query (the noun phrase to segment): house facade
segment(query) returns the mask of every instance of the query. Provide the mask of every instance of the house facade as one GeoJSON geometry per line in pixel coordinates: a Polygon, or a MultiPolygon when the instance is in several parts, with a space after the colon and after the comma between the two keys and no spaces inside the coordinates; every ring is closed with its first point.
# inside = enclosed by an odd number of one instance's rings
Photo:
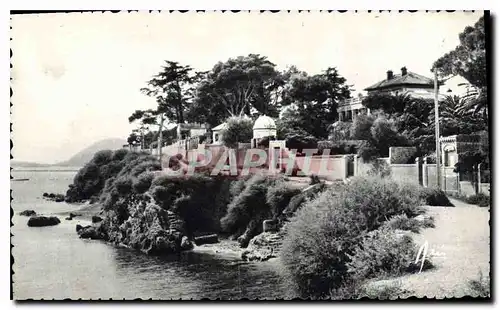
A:
{"type": "MultiPolygon", "coordinates": [[[[383,93],[395,95],[402,94],[408,94],[413,97],[428,99],[434,99],[434,80],[429,78],[407,70],[405,66],[401,70],[400,74],[396,74],[391,70],[387,71],[385,79],[376,83],[371,86],[364,89],[368,95],[375,93],[383,93]]],[[[357,97],[348,99],[340,103],[339,104],[337,110],[340,121],[352,121],[358,114],[363,113],[369,114],[371,112],[362,103],[364,96],[360,95],[357,97]]]]}

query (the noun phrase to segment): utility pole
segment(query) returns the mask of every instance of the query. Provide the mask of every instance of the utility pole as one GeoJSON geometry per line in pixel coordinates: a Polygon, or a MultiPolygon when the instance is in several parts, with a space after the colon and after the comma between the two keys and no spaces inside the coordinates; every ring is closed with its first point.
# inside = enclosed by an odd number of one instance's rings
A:
{"type": "Polygon", "coordinates": [[[439,135],[440,137],[439,124],[439,102],[438,98],[439,92],[439,87],[438,80],[437,67],[435,67],[434,70],[434,84],[435,96],[434,100],[435,118],[435,129],[436,151],[436,157],[437,185],[438,189],[441,189],[441,167],[440,163],[441,161],[439,135]]]}

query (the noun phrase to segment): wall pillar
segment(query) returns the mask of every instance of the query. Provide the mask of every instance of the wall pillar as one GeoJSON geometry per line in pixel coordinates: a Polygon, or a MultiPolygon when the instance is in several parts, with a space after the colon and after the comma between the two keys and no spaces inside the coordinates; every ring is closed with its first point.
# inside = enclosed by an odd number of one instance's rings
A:
{"type": "Polygon", "coordinates": [[[418,183],[419,185],[423,185],[422,180],[422,163],[420,157],[417,157],[415,160],[417,172],[418,179],[418,183]]]}
{"type": "Polygon", "coordinates": [[[427,157],[424,157],[423,161],[422,170],[422,184],[424,187],[428,187],[428,178],[427,161],[427,157]]]}
{"type": "Polygon", "coordinates": [[[354,163],[353,162],[354,169],[353,174],[354,176],[358,176],[358,155],[354,155],[353,159],[354,163]]]}

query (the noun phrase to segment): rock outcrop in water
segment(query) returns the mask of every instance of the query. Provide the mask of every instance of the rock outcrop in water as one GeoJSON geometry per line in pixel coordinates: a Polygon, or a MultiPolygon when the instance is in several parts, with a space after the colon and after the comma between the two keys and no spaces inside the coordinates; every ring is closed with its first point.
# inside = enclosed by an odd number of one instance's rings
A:
{"type": "Polygon", "coordinates": [[[25,210],[21,212],[20,211],[19,215],[24,216],[32,216],[36,215],[36,212],[33,210],[25,210]]]}
{"type": "Polygon", "coordinates": [[[283,237],[283,232],[279,232],[275,233],[271,232],[264,232],[251,239],[246,250],[242,252],[242,259],[249,261],[265,261],[277,257],[282,245],[283,237]]]}
{"type": "Polygon", "coordinates": [[[46,192],[42,194],[43,198],[57,202],[61,202],[65,201],[65,195],[61,194],[49,193],[47,193],[46,192]]]}
{"type": "Polygon", "coordinates": [[[197,246],[205,244],[211,244],[218,243],[219,241],[217,234],[210,234],[212,235],[208,235],[196,237],[195,236],[194,241],[197,246]]]}
{"type": "Polygon", "coordinates": [[[60,222],[59,218],[54,216],[47,217],[45,216],[32,216],[28,221],[27,225],[30,227],[34,227],[53,226],[59,224],[60,222]]]}
{"type": "Polygon", "coordinates": [[[104,228],[107,233],[105,234],[108,241],[124,246],[139,250],[145,254],[154,255],[177,253],[183,250],[190,248],[189,243],[184,239],[184,243],[181,244],[185,236],[184,221],[177,215],[171,211],[167,211],[157,205],[149,194],[143,194],[140,199],[136,199],[127,202],[129,217],[120,224],[118,216],[114,211],[109,212],[106,218],[100,223],[100,227],[104,228]]]}

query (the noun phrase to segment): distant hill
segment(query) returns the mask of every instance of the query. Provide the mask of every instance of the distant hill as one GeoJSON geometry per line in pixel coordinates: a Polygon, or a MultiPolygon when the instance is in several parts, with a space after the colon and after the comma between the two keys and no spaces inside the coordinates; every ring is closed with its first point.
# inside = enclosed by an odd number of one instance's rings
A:
{"type": "Polygon", "coordinates": [[[63,166],[80,167],[84,165],[91,160],[94,155],[97,151],[104,150],[116,150],[122,148],[124,144],[127,144],[126,140],[122,139],[113,138],[109,139],[106,139],[98,141],[84,149],[79,152],[66,161],[55,164],[58,166],[63,166]]]}
{"type": "Polygon", "coordinates": [[[11,167],[46,167],[51,165],[49,164],[48,164],[32,162],[23,161],[11,160],[11,167]]]}

